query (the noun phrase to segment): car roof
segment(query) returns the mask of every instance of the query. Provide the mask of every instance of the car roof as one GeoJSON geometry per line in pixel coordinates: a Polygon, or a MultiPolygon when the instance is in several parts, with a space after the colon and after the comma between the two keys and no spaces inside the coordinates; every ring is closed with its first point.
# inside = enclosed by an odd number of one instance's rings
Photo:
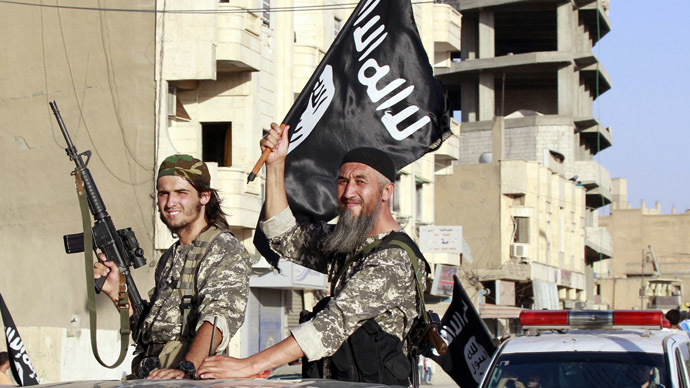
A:
{"type": "Polygon", "coordinates": [[[283,380],[270,380],[258,378],[241,378],[237,379],[207,380],[191,380],[187,379],[181,380],[129,380],[125,381],[115,380],[104,380],[82,381],[64,382],[50,383],[33,386],[39,388],[57,387],[64,388],[115,388],[119,387],[170,388],[178,387],[189,388],[214,388],[229,387],[284,388],[310,387],[323,388],[365,388],[369,387],[388,388],[387,386],[379,384],[358,383],[321,379],[283,380]]]}
{"type": "Polygon", "coordinates": [[[664,339],[673,337],[677,342],[690,342],[690,338],[687,333],[671,330],[570,330],[565,332],[547,331],[541,332],[537,335],[529,335],[517,337],[507,341],[502,348],[502,353],[507,354],[513,353],[558,352],[587,351],[596,352],[638,352],[664,354],[664,339]]]}

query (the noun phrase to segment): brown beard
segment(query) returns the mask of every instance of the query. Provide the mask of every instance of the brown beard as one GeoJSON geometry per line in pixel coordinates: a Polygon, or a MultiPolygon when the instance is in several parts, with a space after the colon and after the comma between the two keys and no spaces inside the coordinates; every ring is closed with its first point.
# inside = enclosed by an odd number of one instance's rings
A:
{"type": "Polygon", "coordinates": [[[380,197],[377,206],[371,213],[367,214],[363,211],[358,217],[354,216],[347,208],[341,207],[339,211],[339,218],[334,230],[324,240],[323,247],[327,254],[338,254],[349,255],[355,253],[369,235],[375,224],[381,208],[380,197]]]}
{"type": "MultiPolygon", "coordinates": [[[[171,233],[173,237],[177,238],[177,232],[181,229],[188,226],[191,222],[186,224],[175,227],[172,227],[166,219],[163,214],[163,213],[164,212],[159,209],[159,218],[166,226],[169,230],[171,233]]],[[[202,207],[201,203],[197,204],[196,209],[197,213],[201,211],[202,207]]]]}

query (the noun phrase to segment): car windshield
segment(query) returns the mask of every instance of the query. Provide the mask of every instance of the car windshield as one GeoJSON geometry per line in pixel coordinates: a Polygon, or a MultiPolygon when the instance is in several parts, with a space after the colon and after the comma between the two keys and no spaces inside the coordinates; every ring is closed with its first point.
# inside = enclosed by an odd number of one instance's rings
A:
{"type": "Polygon", "coordinates": [[[650,382],[649,386],[670,385],[664,366],[664,359],[662,355],[634,352],[545,352],[537,353],[504,354],[499,357],[486,380],[485,388],[590,388],[594,387],[611,388],[639,388],[650,382]]]}

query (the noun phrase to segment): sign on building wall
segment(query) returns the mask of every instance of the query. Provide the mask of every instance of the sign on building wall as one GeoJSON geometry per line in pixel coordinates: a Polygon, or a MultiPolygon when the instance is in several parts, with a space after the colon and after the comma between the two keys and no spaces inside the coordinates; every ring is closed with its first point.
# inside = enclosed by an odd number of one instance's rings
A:
{"type": "Polygon", "coordinates": [[[453,295],[454,277],[457,273],[458,267],[449,265],[437,264],[436,263],[434,277],[430,293],[432,295],[444,297],[450,297],[453,295]]]}
{"type": "Polygon", "coordinates": [[[462,226],[445,226],[429,225],[429,226],[420,226],[420,233],[419,244],[420,250],[424,253],[463,253],[463,243],[462,226]]]}

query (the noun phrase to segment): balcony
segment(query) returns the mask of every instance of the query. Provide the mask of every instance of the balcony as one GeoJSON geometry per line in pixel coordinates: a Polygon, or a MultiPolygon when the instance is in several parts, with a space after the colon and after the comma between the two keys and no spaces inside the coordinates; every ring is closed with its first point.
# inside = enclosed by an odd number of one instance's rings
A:
{"type": "Polygon", "coordinates": [[[581,139],[581,143],[586,144],[593,154],[594,155],[612,145],[612,135],[610,129],[601,125],[594,117],[586,117],[584,118],[578,118],[574,120],[576,127],[581,139]]]}
{"type": "Polygon", "coordinates": [[[604,8],[604,4],[597,0],[576,0],[575,3],[579,10],[580,18],[581,21],[586,27],[592,40],[592,45],[596,44],[598,40],[611,31],[611,24],[607,13],[604,8]]]}
{"type": "Polygon", "coordinates": [[[247,170],[234,167],[218,167],[216,163],[207,162],[212,179],[212,187],[217,189],[223,202],[222,206],[227,215],[227,220],[231,227],[238,227],[251,229],[255,228],[262,204],[260,187],[257,183],[247,184],[247,170]]]}
{"type": "Polygon", "coordinates": [[[460,139],[459,141],[460,126],[461,125],[451,118],[450,122],[451,130],[454,134],[445,140],[439,149],[433,152],[434,158],[434,172],[438,174],[452,174],[452,162],[458,160],[460,157],[460,139]]]}
{"type": "Polygon", "coordinates": [[[481,72],[519,72],[528,71],[532,73],[537,72],[546,72],[551,71],[555,72],[564,65],[573,64],[572,54],[560,52],[533,52],[526,53],[486,58],[475,59],[452,63],[450,68],[435,68],[435,74],[442,83],[452,82],[458,80],[474,78],[481,72]]]}
{"type": "Polygon", "coordinates": [[[599,208],[611,203],[612,194],[611,185],[611,180],[609,172],[599,164],[593,161],[575,161],[575,172],[578,176],[578,180],[586,190],[586,206],[590,208],[599,208]]]}
{"type": "Polygon", "coordinates": [[[532,0],[464,0],[459,2],[459,9],[461,12],[466,11],[479,11],[491,7],[511,6],[520,3],[528,3],[532,0]]]}
{"type": "MultiPolygon", "coordinates": [[[[262,24],[261,15],[250,12],[220,12],[218,18],[218,38],[216,54],[217,68],[218,72],[252,71],[259,71],[261,62],[261,28],[262,24]]],[[[237,10],[245,8],[227,3],[218,3],[219,11],[237,10]]]]}
{"type": "Polygon", "coordinates": [[[576,65],[580,73],[581,81],[586,84],[594,100],[611,88],[612,81],[610,76],[594,55],[588,54],[589,55],[580,56],[574,59],[576,65]]]}
{"type": "Polygon", "coordinates": [[[613,248],[611,236],[607,228],[601,227],[586,227],[585,234],[586,232],[585,241],[585,253],[587,257],[591,259],[592,262],[610,258],[612,257],[613,248]]]}
{"type": "Polygon", "coordinates": [[[434,4],[433,19],[433,37],[435,46],[434,48],[436,52],[460,51],[461,36],[461,17],[459,12],[449,4],[437,3],[434,4]]]}
{"type": "Polygon", "coordinates": [[[648,307],[650,309],[668,309],[677,308],[682,304],[682,300],[681,296],[653,296],[648,298],[649,302],[648,307]]]}

